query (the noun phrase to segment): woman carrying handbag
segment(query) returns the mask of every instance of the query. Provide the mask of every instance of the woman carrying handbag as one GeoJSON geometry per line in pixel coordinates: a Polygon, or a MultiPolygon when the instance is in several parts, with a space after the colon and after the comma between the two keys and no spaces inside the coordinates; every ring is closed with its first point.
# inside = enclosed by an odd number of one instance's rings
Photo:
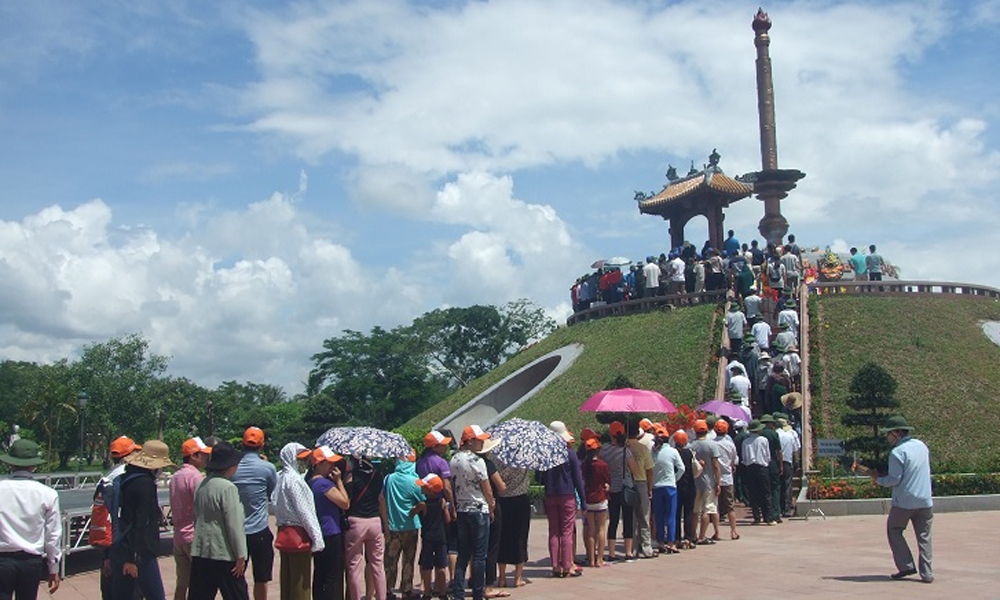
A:
{"type": "Polygon", "coordinates": [[[282,468],[278,475],[278,482],[274,495],[275,516],[278,529],[275,545],[280,554],[280,570],[279,579],[281,600],[311,600],[312,552],[322,552],[325,546],[318,519],[312,492],[298,468],[299,458],[308,458],[310,450],[298,443],[285,444],[280,453],[282,468]]]}

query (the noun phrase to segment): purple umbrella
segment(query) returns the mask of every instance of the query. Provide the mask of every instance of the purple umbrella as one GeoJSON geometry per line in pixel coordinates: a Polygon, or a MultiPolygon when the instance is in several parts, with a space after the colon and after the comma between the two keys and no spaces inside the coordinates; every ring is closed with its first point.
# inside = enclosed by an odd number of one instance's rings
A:
{"type": "Polygon", "coordinates": [[[725,400],[712,400],[702,404],[698,408],[705,412],[710,412],[720,416],[725,416],[735,420],[741,420],[748,421],[751,417],[742,406],[725,400]]]}
{"type": "Polygon", "coordinates": [[[632,413],[672,413],[678,411],[666,397],[656,391],[627,388],[607,390],[598,392],[589,398],[580,408],[580,412],[609,412],[632,413]]]}

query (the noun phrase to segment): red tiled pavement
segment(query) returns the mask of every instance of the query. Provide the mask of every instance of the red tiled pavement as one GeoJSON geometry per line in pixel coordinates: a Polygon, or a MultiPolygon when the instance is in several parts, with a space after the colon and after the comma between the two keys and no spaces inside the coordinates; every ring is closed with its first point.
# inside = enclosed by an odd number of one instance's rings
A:
{"type": "MultiPolygon", "coordinates": [[[[935,583],[927,585],[915,578],[892,582],[887,575],[895,570],[885,539],[884,516],[793,519],[775,527],[741,527],[742,540],[728,541],[728,528],[723,528],[723,540],[716,545],[629,564],[617,564],[601,569],[586,569],[582,578],[550,579],[545,520],[539,518],[532,521],[527,577],[533,582],[523,588],[510,590],[513,598],[565,599],[585,597],[610,598],[619,593],[628,597],[663,596],[675,590],[687,594],[697,589],[708,597],[716,594],[732,598],[779,598],[797,596],[816,598],[971,598],[1000,598],[1000,569],[997,558],[999,511],[936,514],[933,527],[935,583]]],[[[55,596],[58,600],[99,599],[97,571],[83,571],[69,576],[55,596]]],[[[160,563],[168,599],[172,597],[174,572],[172,558],[163,557],[160,563]]],[[[71,571],[94,560],[80,553],[70,558],[71,571]]],[[[277,581],[271,583],[271,598],[278,598],[277,581]]],[[[915,552],[911,531],[908,538],[915,552]]]]}

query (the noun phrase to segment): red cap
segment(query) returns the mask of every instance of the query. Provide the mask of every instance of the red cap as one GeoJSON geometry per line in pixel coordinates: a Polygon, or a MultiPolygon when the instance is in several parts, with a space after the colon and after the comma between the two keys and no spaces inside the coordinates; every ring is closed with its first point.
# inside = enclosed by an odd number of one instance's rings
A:
{"type": "Polygon", "coordinates": [[[437,474],[431,473],[423,478],[416,479],[417,485],[423,489],[426,493],[434,495],[439,494],[443,491],[444,487],[443,481],[437,474]]]}
{"type": "Polygon", "coordinates": [[[639,426],[642,430],[647,432],[651,431],[654,427],[653,423],[649,418],[644,418],[639,421],[639,426]]]}
{"type": "Polygon", "coordinates": [[[598,439],[598,441],[600,437],[597,432],[590,428],[584,428],[580,433],[580,439],[584,441],[591,439],[598,439]]]}
{"type": "Polygon", "coordinates": [[[123,458],[135,451],[140,450],[142,447],[126,436],[121,436],[110,443],[110,453],[113,458],[118,459],[123,458]]]}
{"type": "Polygon", "coordinates": [[[490,438],[490,434],[481,429],[478,425],[468,425],[463,431],[461,439],[462,443],[464,443],[470,440],[474,439],[485,440],[490,438]]]}
{"type": "Polygon", "coordinates": [[[724,434],[728,433],[729,427],[728,422],[722,419],[721,419],[716,422],[714,429],[717,434],[724,434]]]}
{"type": "Polygon", "coordinates": [[[432,448],[441,445],[447,445],[452,442],[452,438],[445,436],[436,430],[432,430],[423,437],[424,444],[425,448],[432,448]]]}
{"type": "Polygon", "coordinates": [[[700,419],[695,421],[694,426],[694,431],[697,433],[707,433],[709,430],[709,428],[706,420],[700,419]]]}
{"type": "Polygon", "coordinates": [[[198,453],[210,454],[213,448],[206,446],[200,437],[194,437],[189,439],[182,444],[182,456],[185,457],[198,453]]]}
{"type": "Polygon", "coordinates": [[[260,428],[254,427],[248,427],[243,434],[242,442],[244,446],[253,447],[255,448],[263,446],[265,437],[263,432],[260,428]]]}
{"type": "Polygon", "coordinates": [[[678,430],[673,436],[676,446],[681,447],[685,446],[688,442],[688,436],[686,432],[682,430],[678,430]]]}
{"type": "Polygon", "coordinates": [[[669,438],[670,434],[669,430],[662,424],[656,423],[653,428],[653,432],[656,437],[669,438]]]}
{"type": "Polygon", "coordinates": [[[609,434],[614,437],[626,434],[625,426],[619,421],[614,421],[609,424],[609,434]]]}

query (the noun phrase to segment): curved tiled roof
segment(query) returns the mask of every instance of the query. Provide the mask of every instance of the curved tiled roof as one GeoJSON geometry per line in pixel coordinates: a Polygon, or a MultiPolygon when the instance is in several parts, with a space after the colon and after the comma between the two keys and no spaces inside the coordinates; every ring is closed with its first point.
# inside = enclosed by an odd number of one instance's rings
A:
{"type": "Polygon", "coordinates": [[[684,199],[702,197],[725,200],[727,203],[750,196],[753,192],[752,186],[736,180],[726,175],[720,170],[708,169],[690,177],[672,182],[656,195],[639,201],[640,212],[658,214],[669,205],[684,199]]]}

